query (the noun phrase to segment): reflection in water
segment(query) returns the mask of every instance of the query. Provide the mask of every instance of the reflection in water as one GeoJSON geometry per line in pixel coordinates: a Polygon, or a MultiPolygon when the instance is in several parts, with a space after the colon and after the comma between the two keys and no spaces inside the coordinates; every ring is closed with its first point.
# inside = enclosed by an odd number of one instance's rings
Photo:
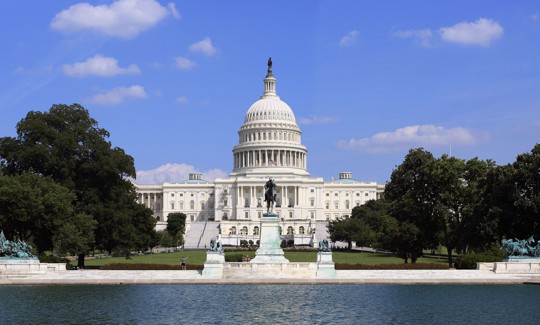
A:
{"type": "Polygon", "coordinates": [[[60,323],[85,324],[310,324],[536,324],[540,308],[540,286],[510,285],[129,285],[89,286],[0,286],[0,324],[56,324],[60,323]]]}

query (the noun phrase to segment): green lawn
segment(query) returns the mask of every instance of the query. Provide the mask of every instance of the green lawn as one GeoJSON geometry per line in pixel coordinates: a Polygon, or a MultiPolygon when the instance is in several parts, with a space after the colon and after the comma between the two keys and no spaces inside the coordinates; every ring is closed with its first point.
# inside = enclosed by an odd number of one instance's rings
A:
{"type": "MultiPolygon", "coordinates": [[[[159,253],[144,255],[132,256],[130,260],[123,257],[99,258],[87,258],[85,262],[87,267],[98,267],[106,264],[117,263],[136,263],[159,264],[179,265],[181,256],[188,257],[187,263],[194,265],[203,265],[206,259],[206,251],[198,250],[200,251],[186,251],[166,253],[159,253]]],[[[333,262],[341,264],[366,264],[370,265],[381,264],[396,264],[403,263],[403,260],[397,257],[382,254],[366,253],[353,251],[349,252],[343,251],[335,251],[333,254],[333,262]]],[[[316,262],[317,256],[317,251],[285,251],[285,257],[291,262],[316,262]]],[[[446,259],[440,259],[420,258],[417,263],[446,263],[446,259]]],[[[225,254],[239,254],[248,255],[254,257],[256,251],[226,251],[225,254]]]]}

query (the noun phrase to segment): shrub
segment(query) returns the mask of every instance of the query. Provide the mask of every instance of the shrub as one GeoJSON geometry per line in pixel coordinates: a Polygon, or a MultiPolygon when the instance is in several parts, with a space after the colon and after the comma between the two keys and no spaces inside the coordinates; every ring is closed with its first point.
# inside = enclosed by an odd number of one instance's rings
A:
{"type": "Polygon", "coordinates": [[[370,265],[364,264],[341,264],[335,263],[335,270],[421,270],[428,269],[426,270],[448,269],[448,265],[441,263],[419,263],[411,264],[413,263],[385,264],[370,265]]]}
{"type": "Polygon", "coordinates": [[[225,261],[228,262],[242,262],[243,258],[244,255],[241,253],[234,253],[230,254],[225,254],[225,261]]]}
{"type": "Polygon", "coordinates": [[[294,245],[294,240],[291,239],[287,241],[287,247],[293,247],[294,245]]]}
{"type": "Polygon", "coordinates": [[[286,248],[287,245],[286,240],[282,240],[280,246],[282,248],[286,248]]]}
{"type": "Polygon", "coordinates": [[[456,269],[477,269],[477,262],[501,262],[503,258],[499,255],[483,254],[473,254],[475,253],[466,255],[459,256],[454,264],[456,269]]]}
{"type": "MultiPolygon", "coordinates": [[[[181,270],[180,265],[160,264],[135,263],[112,263],[104,265],[99,269],[104,270],[181,270]]],[[[188,270],[199,270],[203,269],[204,265],[192,265],[188,264],[187,267],[188,270]]]]}

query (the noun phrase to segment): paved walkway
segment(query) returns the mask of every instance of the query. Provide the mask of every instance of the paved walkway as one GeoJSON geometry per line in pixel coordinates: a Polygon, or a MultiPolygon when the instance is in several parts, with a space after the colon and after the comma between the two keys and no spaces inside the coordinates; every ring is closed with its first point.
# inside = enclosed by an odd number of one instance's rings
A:
{"type": "Polygon", "coordinates": [[[272,283],[289,284],[420,284],[512,284],[533,283],[540,284],[540,274],[497,274],[491,271],[479,270],[352,270],[336,270],[337,276],[329,278],[312,278],[274,277],[224,278],[216,279],[204,278],[199,271],[123,271],[101,270],[77,270],[75,271],[60,271],[28,276],[14,276],[0,275],[0,285],[6,285],[69,284],[73,285],[78,284],[268,284],[272,283]]]}

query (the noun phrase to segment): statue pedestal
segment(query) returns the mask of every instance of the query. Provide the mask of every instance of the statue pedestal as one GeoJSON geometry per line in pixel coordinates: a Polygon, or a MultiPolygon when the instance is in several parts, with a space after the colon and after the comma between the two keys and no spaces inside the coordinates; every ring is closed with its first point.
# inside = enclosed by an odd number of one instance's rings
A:
{"type": "Polygon", "coordinates": [[[317,269],[316,276],[319,277],[336,277],[337,273],[336,275],[335,265],[332,258],[332,252],[330,251],[319,251],[317,257],[317,269]]]}
{"type": "Polygon", "coordinates": [[[204,268],[202,272],[202,277],[216,278],[220,278],[223,276],[223,272],[225,260],[224,254],[216,251],[207,251],[207,259],[204,265],[204,268]]]}
{"type": "Polygon", "coordinates": [[[256,252],[256,257],[249,262],[252,263],[267,263],[271,264],[280,263],[290,263],[284,256],[284,252],[280,245],[281,245],[279,219],[277,215],[273,213],[266,213],[261,217],[260,236],[260,242],[259,247],[256,252]]]}

